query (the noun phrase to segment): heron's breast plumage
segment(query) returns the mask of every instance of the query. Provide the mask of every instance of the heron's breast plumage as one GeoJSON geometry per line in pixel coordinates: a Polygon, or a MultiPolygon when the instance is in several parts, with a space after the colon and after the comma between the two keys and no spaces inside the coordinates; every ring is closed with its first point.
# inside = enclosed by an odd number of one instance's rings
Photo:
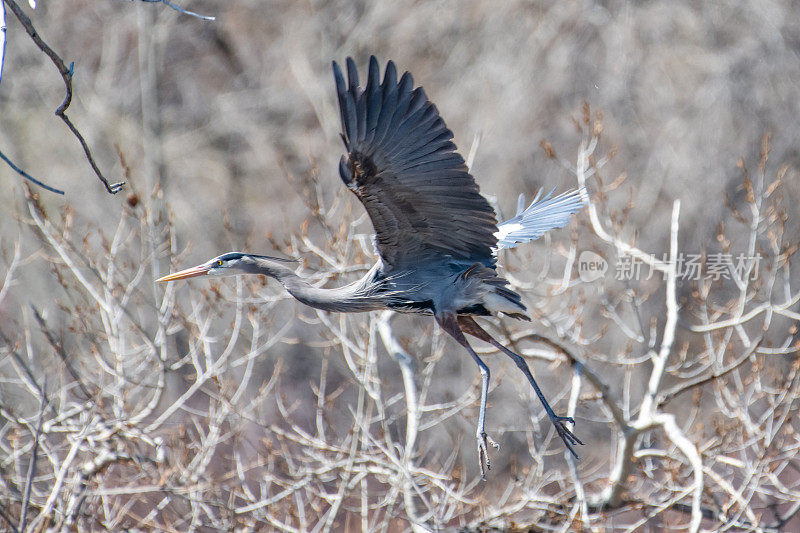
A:
{"type": "Polygon", "coordinates": [[[446,312],[475,315],[489,315],[497,313],[509,314],[513,316],[524,315],[526,309],[519,295],[507,287],[508,282],[499,276],[493,266],[487,266],[481,263],[468,263],[461,261],[443,261],[423,268],[398,272],[384,273],[382,282],[388,298],[389,307],[398,311],[431,314],[446,312]]]}

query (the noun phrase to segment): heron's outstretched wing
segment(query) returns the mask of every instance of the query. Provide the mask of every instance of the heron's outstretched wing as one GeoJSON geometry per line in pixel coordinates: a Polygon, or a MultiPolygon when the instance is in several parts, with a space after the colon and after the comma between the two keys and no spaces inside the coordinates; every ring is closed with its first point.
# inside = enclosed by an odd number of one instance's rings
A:
{"type": "Polygon", "coordinates": [[[524,203],[520,202],[520,207],[516,216],[498,225],[498,231],[494,234],[498,240],[496,249],[510,248],[537,238],[551,229],[563,227],[568,223],[570,216],[584,206],[582,190],[578,189],[567,192],[551,198],[552,191],[542,198],[540,190],[529,207],[523,210],[524,203]]]}
{"type": "Polygon", "coordinates": [[[389,60],[381,83],[377,59],[370,57],[366,88],[359,87],[357,70],[352,59],[347,59],[347,85],[339,66],[334,61],[333,66],[343,129],[342,137],[348,153],[340,162],[340,174],[346,185],[359,197],[371,218],[376,234],[376,245],[384,263],[391,268],[401,268],[440,256],[486,263],[493,262],[492,250],[496,245],[496,218],[492,208],[483,196],[452,141],[452,134],[421,87],[414,88],[412,76],[407,72],[398,80],[396,66],[389,60]]]}

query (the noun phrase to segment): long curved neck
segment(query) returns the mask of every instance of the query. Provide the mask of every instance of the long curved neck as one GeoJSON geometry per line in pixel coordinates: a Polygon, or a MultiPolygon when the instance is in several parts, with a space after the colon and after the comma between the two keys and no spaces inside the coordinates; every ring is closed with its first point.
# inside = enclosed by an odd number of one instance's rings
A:
{"type": "Polygon", "coordinates": [[[387,308],[380,296],[370,290],[371,286],[372,270],[360,280],[342,287],[329,289],[314,287],[281,262],[262,257],[249,256],[242,259],[243,270],[248,273],[266,275],[279,281],[293,297],[302,303],[321,310],[343,312],[358,312],[387,308]]]}

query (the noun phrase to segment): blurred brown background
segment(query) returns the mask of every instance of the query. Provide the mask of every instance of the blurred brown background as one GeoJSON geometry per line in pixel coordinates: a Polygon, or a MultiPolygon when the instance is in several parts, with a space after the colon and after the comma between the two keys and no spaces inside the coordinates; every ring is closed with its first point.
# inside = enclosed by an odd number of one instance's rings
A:
{"type": "MultiPolygon", "coordinates": [[[[570,120],[585,101],[604,113],[606,141],[619,149],[614,167],[627,173],[634,200],[634,221],[645,236],[657,230],[646,222],[679,197],[695,232],[692,247],[709,240],[724,207],[707,199],[734,193],[737,157],[754,160],[763,134],[772,133],[775,160],[798,162],[796,125],[800,100],[800,13],[794,2],[489,2],[339,2],[193,1],[182,7],[218,17],[216,22],[203,22],[158,5],[114,1],[41,2],[32,18],[43,36],[66,61],[75,61],[75,100],[70,111],[109,176],[122,176],[113,145],[118,145],[133,170],[132,185],[142,191],[149,182],[160,182],[177,218],[180,237],[194,246],[193,258],[199,259],[229,246],[221,218],[229,212],[236,239],[249,238],[255,250],[269,250],[265,232],[281,237],[294,231],[306,213],[291,178],[317,170],[327,199],[341,188],[335,169],[342,150],[329,61],[353,56],[362,69],[370,53],[410,71],[439,107],[465,156],[475,135],[482,136],[473,171],[483,191],[497,195],[502,207],[512,210],[517,193],[572,184],[568,175],[544,157],[538,142],[546,138],[565,156],[573,156],[576,135],[570,120]]],[[[63,99],[63,85],[53,68],[9,15],[8,47],[0,101],[2,116],[0,147],[31,174],[67,191],[67,201],[83,214],[93,213],[99,223],[124,197],[110,198],[94,180],[75,140],[51,113],[63,99]]],[[[19,191],[19,177],[3,166],[0,177],[7,191],[19,191]]],[[[16,194],[6,194],[3,209],[10,210],[16,194]]]]}

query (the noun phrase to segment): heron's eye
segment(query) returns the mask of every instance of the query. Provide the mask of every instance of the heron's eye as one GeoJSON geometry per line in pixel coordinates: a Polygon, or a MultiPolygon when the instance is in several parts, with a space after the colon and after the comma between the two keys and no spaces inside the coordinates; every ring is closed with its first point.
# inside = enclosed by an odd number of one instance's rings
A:
{"type": "Polygon", "coordinates": [[[217,266],[221,266],[223,265],[223,261],[222,260],[218,260],[217,262],[217,266]]]}

